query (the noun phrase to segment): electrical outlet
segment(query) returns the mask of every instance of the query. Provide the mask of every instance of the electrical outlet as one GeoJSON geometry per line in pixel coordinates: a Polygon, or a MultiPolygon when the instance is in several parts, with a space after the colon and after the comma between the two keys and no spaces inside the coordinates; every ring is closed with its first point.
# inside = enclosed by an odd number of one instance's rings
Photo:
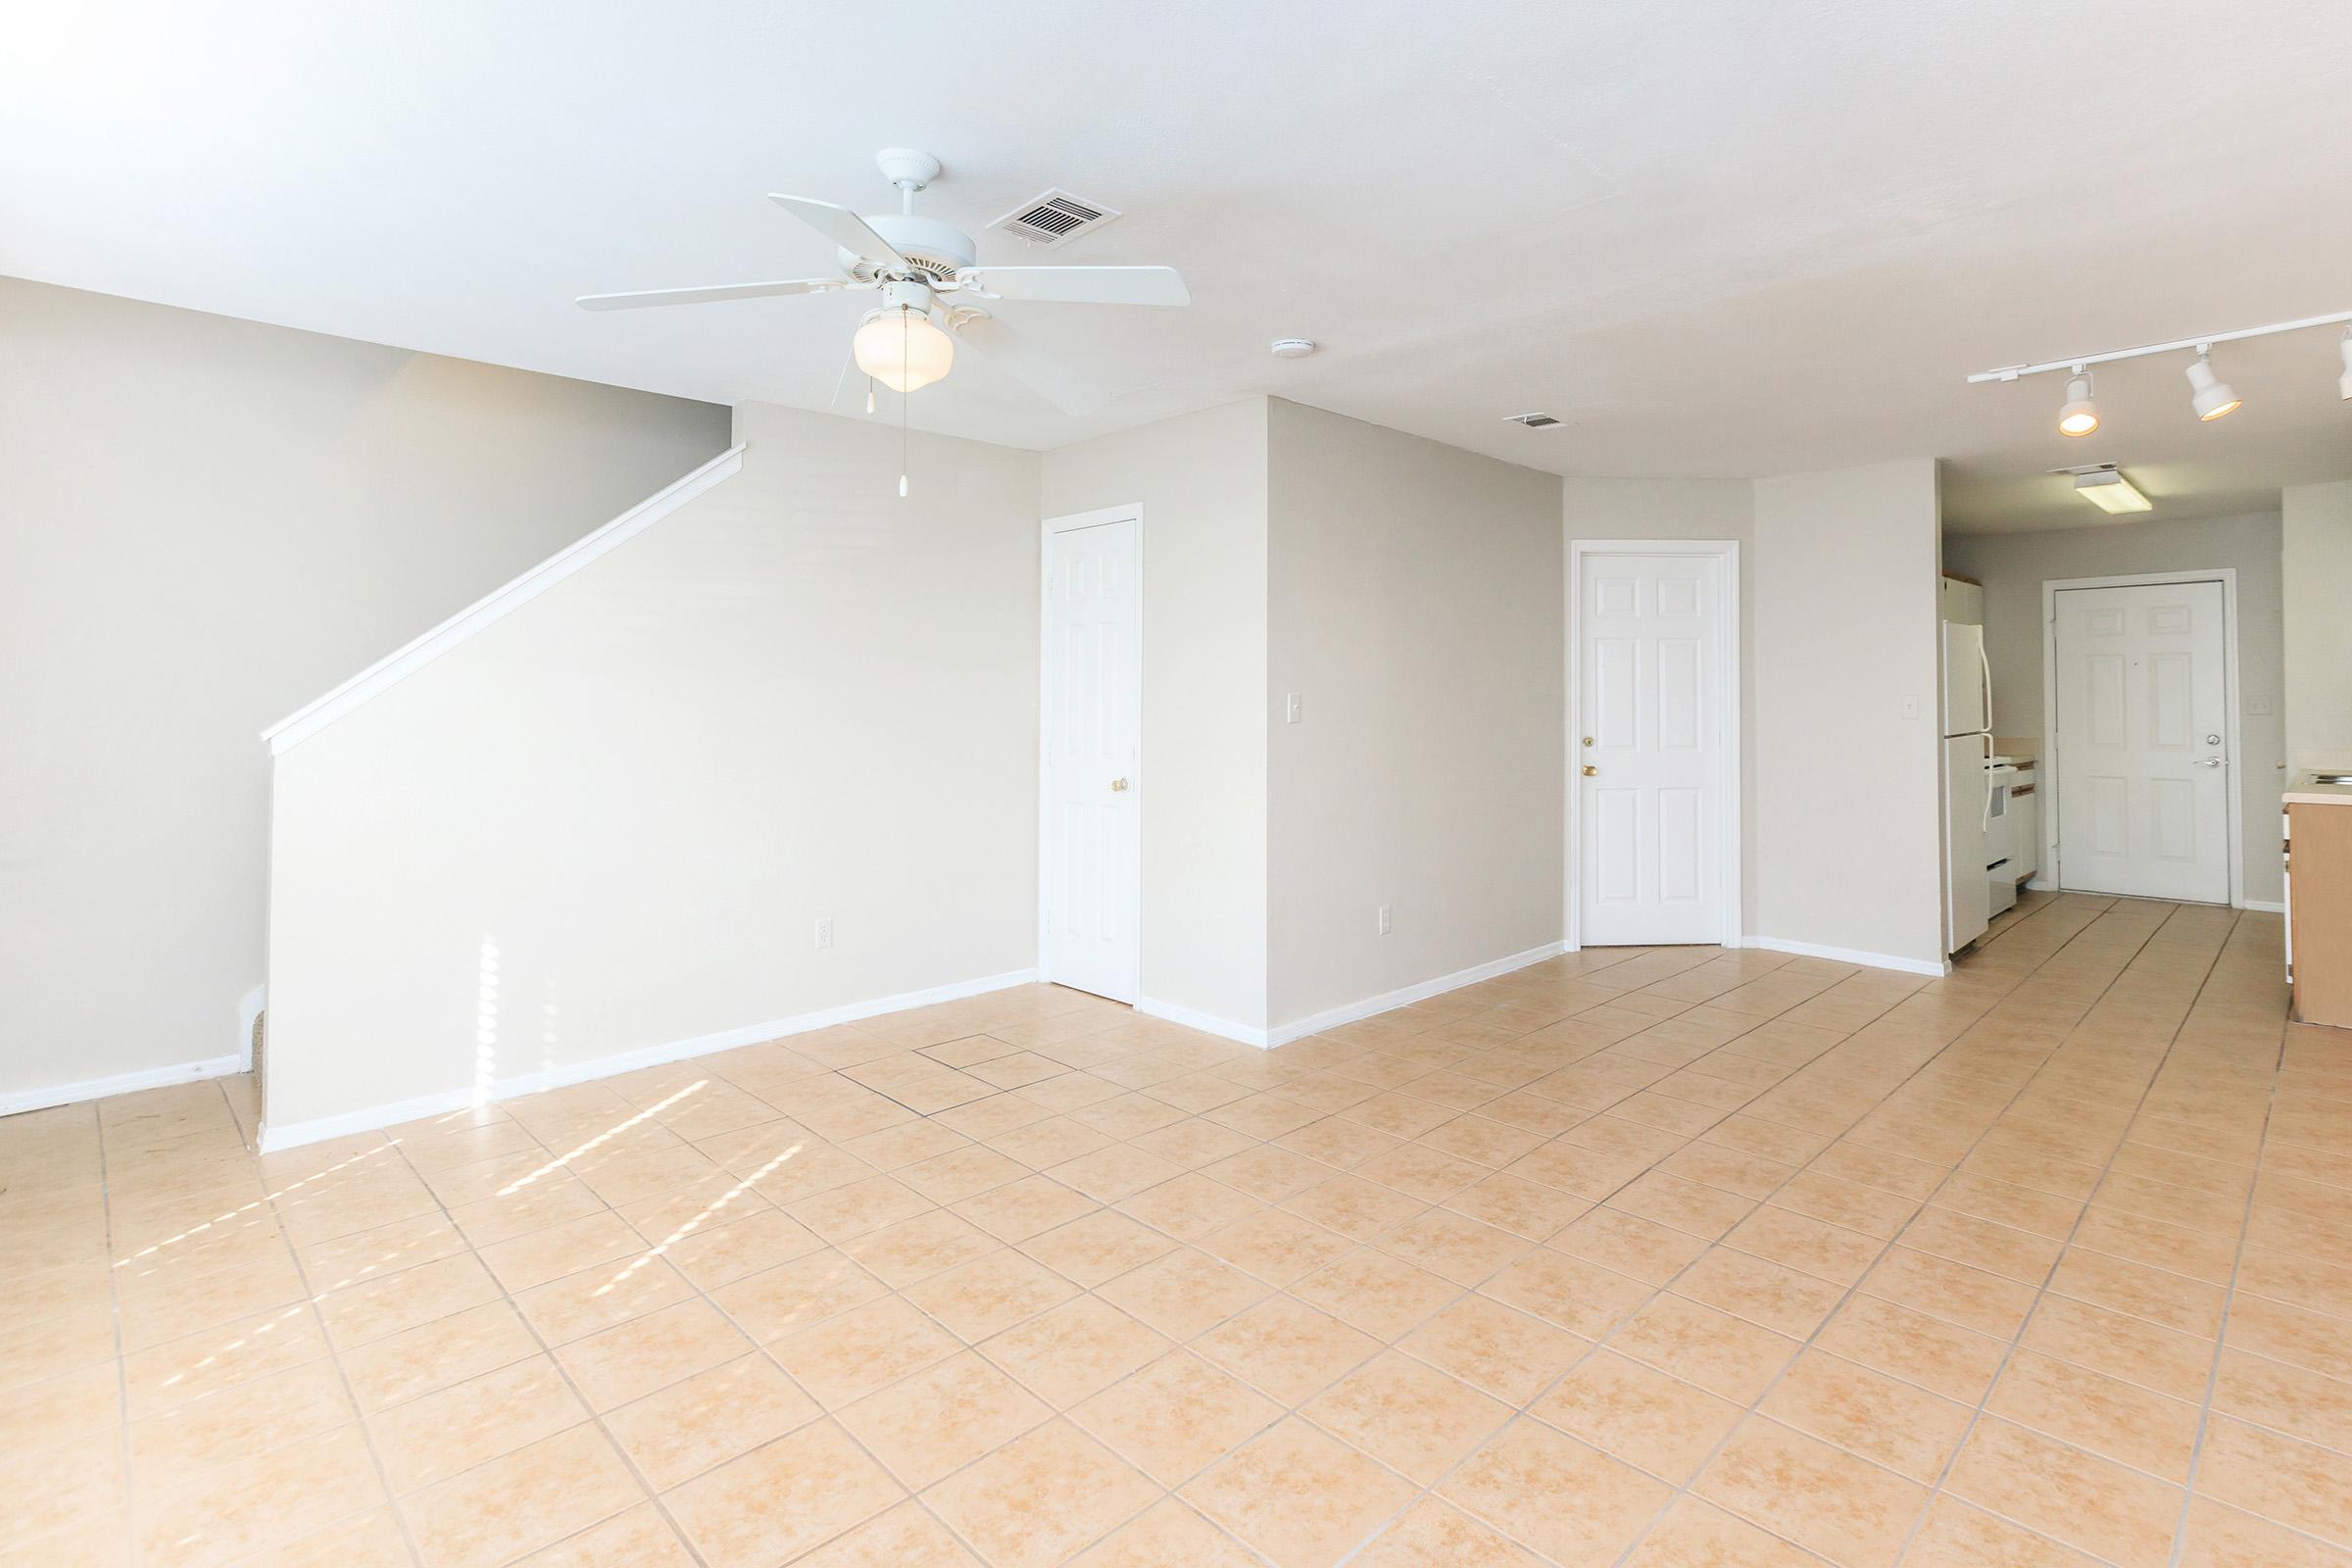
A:
{"type": "Polygon", "coordinates": [[[1298,724],[1302,718],[1302,693],[1290,693],[1287,698],[1286,712],[1286,723],[1298,724]]]}
{"type": "Polygon", "coordinates": [[[2274,716],[2276,711],[2276,700],[2266,697],[2249,697],[2245,703],[2245,711],[2250,716],[2274,716]]]}
{"type": "Polygon", "coordinates": [[[814,923],[813,942],[814,948],[818,950],[829,949],[833,944],[833,921],[831,916],[817,918],[814,923]]]}
{"type": "Polygon", "coordinates": [[[1384,936],[1392,933],[1392,906],[1382,905],[1377,907],[1377,934],[1384,936]]]}

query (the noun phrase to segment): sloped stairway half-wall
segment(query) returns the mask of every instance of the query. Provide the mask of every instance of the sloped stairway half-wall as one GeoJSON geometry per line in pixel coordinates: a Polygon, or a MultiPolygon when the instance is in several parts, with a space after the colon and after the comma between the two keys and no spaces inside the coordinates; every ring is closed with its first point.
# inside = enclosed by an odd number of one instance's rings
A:
{"type": "Polygon", "coordinates": [[[276,1149],[1029,977],[1036,958],[1037,455],[946,437],[913,437],[910,497],[897,497],[899,431],[872,422],[745,405],[732,451],[275,728],[270,959],[270,1066],[264,1146],[276,1149]]]}

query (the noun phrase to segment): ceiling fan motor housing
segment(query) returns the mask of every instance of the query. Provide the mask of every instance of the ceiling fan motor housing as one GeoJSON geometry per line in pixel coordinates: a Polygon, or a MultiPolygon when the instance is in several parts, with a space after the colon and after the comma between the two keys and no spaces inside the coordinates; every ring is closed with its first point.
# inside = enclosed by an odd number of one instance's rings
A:
{"type": "MultiPolygon", "coordinates": [[[[909,215],[880,215],[864,218],[866,223],[933,283],[945,283],[957,270],[973,266],[977,255],[969,236],[944,222],[909,215]]],[[[845,248],[837,253],[843,272],[856,281],[870,282],[879,274],[872,265],[845,248]]]]}

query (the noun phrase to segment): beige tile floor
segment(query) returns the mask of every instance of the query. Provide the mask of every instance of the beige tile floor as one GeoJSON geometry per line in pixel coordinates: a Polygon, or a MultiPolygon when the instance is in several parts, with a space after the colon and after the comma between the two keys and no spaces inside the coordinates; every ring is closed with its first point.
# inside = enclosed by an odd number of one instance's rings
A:
{"type": "Polygon", "coordinates": [[[875,1020],[285,1154],[251,1156],[249,1084],[179,1087],[0,1122],[0,1560],[35,1564],[879,1564],[1848,1565],[2352,1565],[2352,1039],[2283,1024],[2277,917],[2064,896],[2035,899],[1944,982],[1721,950],[1591,951],[1263,1054],[1043,986],[875,1020]]]}

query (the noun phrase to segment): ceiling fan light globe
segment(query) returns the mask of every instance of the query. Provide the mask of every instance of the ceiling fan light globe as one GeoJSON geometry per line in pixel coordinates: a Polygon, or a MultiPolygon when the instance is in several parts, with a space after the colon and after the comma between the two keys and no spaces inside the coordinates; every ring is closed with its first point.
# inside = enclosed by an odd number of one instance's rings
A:
{"type": "Polygon", "coordinates": [[[853,356],[859,370],[896,392],[908,393],[937,382],[949,374],[954,359],[954,339],[931,322],[927,314],[910,307],[887,307],[868,316],[853,339],[853,356]]]}

